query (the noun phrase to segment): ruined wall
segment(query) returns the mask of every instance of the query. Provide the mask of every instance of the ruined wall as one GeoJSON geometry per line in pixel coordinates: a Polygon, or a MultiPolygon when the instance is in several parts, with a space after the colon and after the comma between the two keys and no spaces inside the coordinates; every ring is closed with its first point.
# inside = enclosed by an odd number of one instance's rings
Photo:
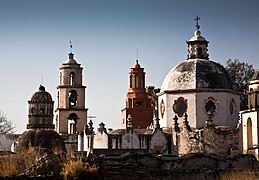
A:
{"type": "Polygon", "coordinates": [[[253,173],[257,171],[258,174],[259,163],[253,155],[241,155],[232,157],[224,158],[216,158],[212,156],[205,155],[199,154],[194,154],[185,156],[178,158],[171,156],[160,156],[160,157],[149,154],[131,153],[127,153],[117,157],[102,157],[99,162],[100,162],[99,171],[103,179],[109,180],[124,179],[134,180],[147,179],[161,179],[165,180],[174,179],[183,180],[190,179],[194,180],[221,179],[225,179],[230,177],[228,176],[224,176],[226,172],[230,173],[226,175],[228,175],[232,172],[236,174],[236,177],[243,179],[248,178],[253,179],[257,179],[253,173]],[[242,171],[247,171],[249,172],[248,176],[242,176],[242,171]]]}
{"type": "Polygon", "coordinates": [[[231,151],[234,150],[238,149],[239,137],[239,129],[229,130],[227,130],[217,129],[213,126],[204,128],[202,134],[202,140],[203,152],[207,154],[211,154],[216,155],[219,157],[225,157],[231,154],[231,151]]]}
{"type": "Polygon", "coordinates": [[[209,126],[205,126],[204,129],[198,130],[198,129],[194,131],[194,130],[191,131],[183,127],[177,136],[178,140],[178,148],[179,154],[180,156],[192,153],[201,153],[215,155],[219,157],[225,157],[229,155],[230,155],[233,150],[238,150],[239,148],[239,139],[240,133],[239,129],[223,129],[217,128],[213,125],[209,126]]]}

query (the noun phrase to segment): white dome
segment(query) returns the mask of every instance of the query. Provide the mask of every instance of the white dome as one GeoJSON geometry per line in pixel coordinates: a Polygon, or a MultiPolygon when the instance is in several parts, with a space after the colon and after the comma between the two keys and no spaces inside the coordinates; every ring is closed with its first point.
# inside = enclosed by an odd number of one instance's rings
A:
{"type": "Polygon", "coordinates": [[[230,78],[228,73],[223,66],[212,61],[204,59],[190,59],[186,60],[179,64],[168,73],[163,82],[161,88],[161,92],[167,91],[184,90],[203,88],[229,89],[233,90],[233,84],[230,78]]]}
{"type": "Polygon", "coordinates": [[[202,35],[201,37],[201,32],[198,30],[197,29],[194,33],[194,36],[188,41],[206,41],[206,40],[202,35]]]}

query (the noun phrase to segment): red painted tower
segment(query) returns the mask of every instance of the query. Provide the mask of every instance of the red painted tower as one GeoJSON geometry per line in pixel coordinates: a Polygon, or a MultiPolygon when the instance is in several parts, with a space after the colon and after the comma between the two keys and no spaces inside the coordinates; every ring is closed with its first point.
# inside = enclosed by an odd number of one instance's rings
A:
{"type": "Polygon", "coordinates": [[[129,88],[127,94],[126,104],[126,108],[122,109],[122,128],[126,128],[127,124],[127,118],[129,114],[131,115],[132,119],[132,127],[136,129],[137,128],[146,128],[152,124],[153,120],[153,108],[151,107],[151,103],[149,99],[148,98],[145,87],[145,75],[144,68],[141,68],[137,60],[136,59],[136,63],[132,69],[131,67],[130,75],[130,79],[129,88]]]}

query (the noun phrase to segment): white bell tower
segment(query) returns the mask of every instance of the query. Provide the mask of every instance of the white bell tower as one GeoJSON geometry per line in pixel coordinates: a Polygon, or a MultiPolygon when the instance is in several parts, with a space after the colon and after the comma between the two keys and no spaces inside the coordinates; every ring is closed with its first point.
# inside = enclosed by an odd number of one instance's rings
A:
{"type": "Polygon", "coordinates": [[[66,61],[60,68],[60,81],[57,87],[57,98],[56,119],[56,131],[62,134],[76,134],[84,131],[84,127],[87,122],[87,110],[89,110],[85,108],[85,88],[87,87],[82,85],[82,73],[83,69],[80,64],[78,64],[74,58],[74,54],[70,52],[66,61]]]}

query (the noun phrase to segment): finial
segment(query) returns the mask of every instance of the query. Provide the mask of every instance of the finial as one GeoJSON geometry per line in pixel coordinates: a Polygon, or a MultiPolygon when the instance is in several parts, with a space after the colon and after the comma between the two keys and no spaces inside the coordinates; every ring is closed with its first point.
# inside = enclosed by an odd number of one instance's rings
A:
{"type": "Polygon", "coordinates": [[[138,60],[138,47],[137,50],[137,55],[136,59],[138,60]]]}
{"type": "Polygon", "coordinates": [[[41,85],[45,84],[44,83],[44,78],[42,74],[41,79],[41,85]]]}
{"type": "Polygon", "coordinates": [[[71,40],[69,40],[70,46],[69,44],[70,53],[72,53],[72,44],[71,40]]]}
{"type": "Polygon", "coordinates": [[[136,60],[136,64],[138,65],[138,60],[136,60]]]}
{"type": "Polygon", "coordinates": [[[200,18],[197,14],[196,17],[194,19],[196,22],[196,27],[195,25],[197,31],[198,30],[200,29],[199,22],[200,18]]]}

